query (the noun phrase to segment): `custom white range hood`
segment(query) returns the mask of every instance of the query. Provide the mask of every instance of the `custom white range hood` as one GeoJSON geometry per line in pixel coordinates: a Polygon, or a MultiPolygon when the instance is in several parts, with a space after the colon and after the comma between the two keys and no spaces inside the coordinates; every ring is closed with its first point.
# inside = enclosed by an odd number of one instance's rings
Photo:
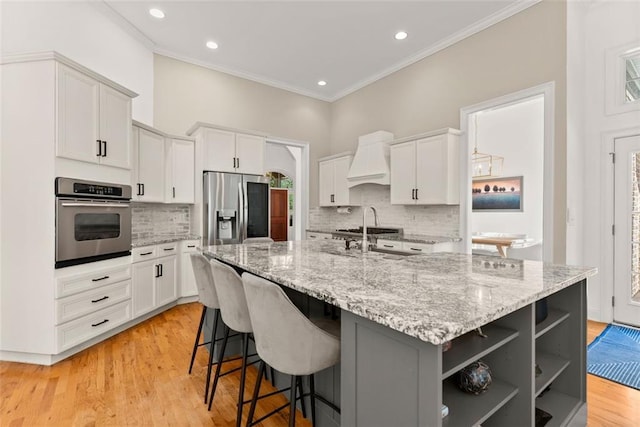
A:
{"type": "Polygon", "coordinates": [[[389,144],[395,137],[392,133],[385,131],[377,131],[372,133],[360,136],[358,140],[358,147],[347,176],[349,187],[370,183],[382,185],[390,185],[389,144]]]}

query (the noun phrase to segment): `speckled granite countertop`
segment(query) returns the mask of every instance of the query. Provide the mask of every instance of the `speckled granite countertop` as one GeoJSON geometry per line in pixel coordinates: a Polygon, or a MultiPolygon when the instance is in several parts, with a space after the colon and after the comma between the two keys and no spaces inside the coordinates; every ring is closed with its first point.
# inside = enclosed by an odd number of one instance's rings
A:
{"type": "Polygon", "coordinates": [[[388,235],[382,236],[378,239],[417,243],[432,244],[451,242],[458,242],[462,240],[460,237],[436,236],[427,235],[409,234],[403,234],[401,235],[388,235]]]}
{"type": "Polygon", "coordinates": [[[440,253],[403,257],[371,252],[363,254],[356,250],[345,251],[343,243],[331,240],[315,241],[304,241],[243,245],[210,246],[202,250],[205,254],[321,300],[348,311],[427,342],[441,344],[595,274],[596,268],[576,267],[454,253],[440,253]]]}
{"type": "Polygon", "coordinates": [[[152,236],[139,239],[132,240],[132,248],[140,247],[158,244],[168,243],[185,240],[199,240],[201,237],[197,235],[161,235],[157,236],[152,236]]]}
{"type": "Polygon", "coordinates": [[[336,230],[332,230],[324,229],[325,230],[319,229],[307,229],[306,232],[317,233],[323,233],[330,234],[334,232],[336,230]]]}

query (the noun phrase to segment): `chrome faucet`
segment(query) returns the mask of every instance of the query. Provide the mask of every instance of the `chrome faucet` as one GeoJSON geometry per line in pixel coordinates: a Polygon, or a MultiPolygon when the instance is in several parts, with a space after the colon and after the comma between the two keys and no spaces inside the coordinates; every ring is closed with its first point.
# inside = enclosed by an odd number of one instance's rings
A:
{"type": "Polygon", "coordinates": [[[368,252],[367,228],[366,220],[366,216],[367,210],[372,209],[374,216],[374,222],[375,226],[378,226],[378,218],[376,209],[372,205],[367,207],[363,207],[363,227],[362,242],[361,249],[362,253],[368,252]]]}

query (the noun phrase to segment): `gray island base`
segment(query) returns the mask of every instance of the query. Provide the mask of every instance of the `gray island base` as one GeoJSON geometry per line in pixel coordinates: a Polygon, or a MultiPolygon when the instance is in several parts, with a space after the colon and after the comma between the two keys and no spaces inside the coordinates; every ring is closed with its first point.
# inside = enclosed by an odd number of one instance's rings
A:
{"type": "Polygon", "coordinates": [[[340,309],[342,338],[341,362],[339,368],[323,376],[329,396],[341,407],[341,414],[328,414],[322,404],[318,405],[320,424],[367,427],[414,426],[535,426],[535,408],[542,409],[552,416],[546,426],[585,425],[586,397],[586,279],[596,273],[596,269],[451,253],[438,253],[408,257],[401,257],[373,252],[346,251],[341,243],[332,241],[299,241],[265,244],[211,246],[202,251],[208,256],[340,309]],[[462,391],[456,385],[457,371],[478,359],[491,367],[492,383],[486,392],[476,396],[462,391]],[[549,315],[538,325],[535,321],[535,304],[545,298],[549,315]],[[444,403],[450,414],[442,419],[441,408],[444,403]],[[443,353],[443,343],[452,341],[451,349],[443,353]],[[474,331],[481,326],[484,338],[474,331]],[[536,376],[536,363],[542,372],[536,376]]]}

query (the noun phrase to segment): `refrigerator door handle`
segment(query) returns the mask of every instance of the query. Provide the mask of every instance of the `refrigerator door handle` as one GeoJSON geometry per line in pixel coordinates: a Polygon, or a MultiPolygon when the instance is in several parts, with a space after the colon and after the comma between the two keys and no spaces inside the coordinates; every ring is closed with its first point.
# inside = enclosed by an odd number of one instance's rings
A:
{"type": "Polygon", "coordinates": [[[238,195],[239,199],[238,214],[239,218],[238,231],[238,240],[241,244],[246,238],[246,227],[245,220],[246,222],[245,213],[245,198],[244,183],[242,179],[238,185],[238,195]]]}

